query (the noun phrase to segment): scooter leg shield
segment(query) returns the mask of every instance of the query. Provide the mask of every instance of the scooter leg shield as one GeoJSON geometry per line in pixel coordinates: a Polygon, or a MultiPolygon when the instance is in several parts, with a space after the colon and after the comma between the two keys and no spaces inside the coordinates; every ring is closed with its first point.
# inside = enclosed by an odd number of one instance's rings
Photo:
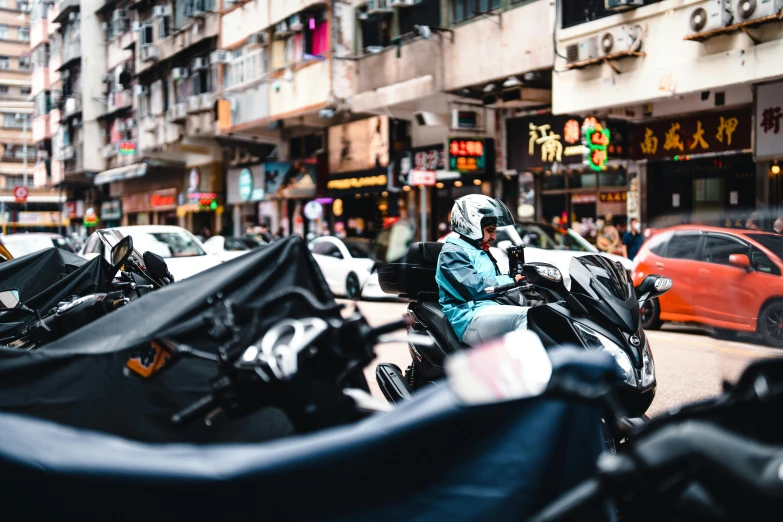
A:
{"type": "Polygon", "coordinates": [[[399,367],[390,363],[379,363],[376,368],[376,380],[384,396],[389,403],[394,404],[398,404],[411,399],[411,392],[399,367]]]}

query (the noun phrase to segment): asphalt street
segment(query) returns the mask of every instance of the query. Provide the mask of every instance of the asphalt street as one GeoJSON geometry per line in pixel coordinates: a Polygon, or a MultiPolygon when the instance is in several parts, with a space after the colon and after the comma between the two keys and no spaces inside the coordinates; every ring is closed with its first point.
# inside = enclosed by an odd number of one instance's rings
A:
{"type": "MultiPolygon", "coordinates": [[[[735,380],[746,366],[758,358],[783,357],[783,351],[766,347],[749,338],[733,341],[718,340],[695,328],[665,325],[662,330],[648,332],[655,363],[658,383],[656,398],[647,413],[651,416],[686,403],[712,396],[719,393],[724,379],[735,380]]],[[[374,394],[383,398],[375,382],[375,362],[382,361],[396,363],[403,371],[410,362],[407,344],[401,342],[376,346],[378,359],[364,370],[374,394]]],[[[376,325],[399,319],[406,310],[407,303],[398,301],[360,301],[357,305],[371,324],[376,325]]],[[[351,307],[354,303],[343,300],[351,307]]],[[[404,331],[398,333],[404,339],[404,331]]]]}

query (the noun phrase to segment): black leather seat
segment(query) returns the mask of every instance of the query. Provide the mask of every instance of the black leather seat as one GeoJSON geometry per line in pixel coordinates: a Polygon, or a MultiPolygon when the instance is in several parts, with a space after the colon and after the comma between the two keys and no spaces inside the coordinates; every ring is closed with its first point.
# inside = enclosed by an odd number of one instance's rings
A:
{"type": "Polygon", "coordinates": [[[469,346],[459,341],[450,323],[443,312],[439,302],[422,302],[417,306],[416,311],[421,317],[421,319],[427,326],[429,330],[446,353],[452,353],[458,350],[471,348],[469,346]]]}

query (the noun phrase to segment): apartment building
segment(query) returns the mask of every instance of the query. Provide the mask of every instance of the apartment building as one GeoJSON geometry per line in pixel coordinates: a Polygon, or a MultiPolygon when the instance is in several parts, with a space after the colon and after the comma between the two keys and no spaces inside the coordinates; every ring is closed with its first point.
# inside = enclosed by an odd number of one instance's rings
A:
{"type": "Polygon", "coordinates": [[[562,161],[554,173],[551,160],[537,165],[544,173],[539,202],[546,218],[565,212],[569,217],[603,214],[602,210],[627,203],[628,215],[638,215],[653,227],[690,220],[724,225],[735,222],[761,206],[781,207],[783,195],[778,159],[783,159],[783,137],[779,125],[783,100],[780,79],[783,75],[783,20],[783,1],[747,2],[735,0],[620,0],[608,11],[602,0],[561,0],[557,2],[556,58],[553,79],[553,109],[557,116],[551,127],[563,136],[568,122],[600,121],[612,130],[610,145],[622,144],[621,150],[610,151],[608,169],[595,171],[562,161]]]}

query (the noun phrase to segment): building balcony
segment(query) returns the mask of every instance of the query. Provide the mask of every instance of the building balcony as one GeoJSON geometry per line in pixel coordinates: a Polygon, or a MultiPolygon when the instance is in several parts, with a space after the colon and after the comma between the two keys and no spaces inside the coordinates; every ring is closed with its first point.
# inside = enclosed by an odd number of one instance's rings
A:
{"type": "Polygon", "coordinates": [[[184,101],[173,104],[170,106],[166,115],[166,121],[173,123],[180,123],[184,122],[187,117],[188,111],[188,103],[184,101]]]}
{"type": "Polygon", "coordinates": [[[141,73],[151,67],[154,61],[162,61],[167,60],[184,51],[201,41],[217,37],[220,29],[220,12],[210,12],[204,16],[199,24],[191,23],[186,25],[179,31],[159,41],[152,46],[140,47],[138,54],[139,63],[136,69],[137,73],[141,73]]]}
{"type": "Polygon", "coordinates": [[[215,98],[213,93],[204,93],[199,95],[192,95],[187,98],[187,113],[190,114],[208,111],[212,111],[214,107],[214,102],[215,98]]]}
{"type": "Polygon", "coordinates": [[[202,113],[190,114],[188,115],[185,126],[185,135],[190,138],[200,138],[213,137],[216,132],[216,124],[213,112],[200,112],[202,113]]]}
{"type": "Polygon", "coordinates": [[[50,123],[50,117],[48,113],[44,115],[39,115],[32,120],[32,139],[34,143],[39,143],[43,141],[48,140],[52,138],[50,123]]]}
{"type": "Polygon", "coordinates": [[[62,54],[51,55],[49,62],[49,76],[50,84],[53,85],[59,82],[61,78],[60,69],[62,62],[62,54]]]}
{"type": "Polygon", "coordinates": [[[46,186],[49,180],[49,161],[37,161],[34,166],[33,171],[34,187],[42,187],[46,186]]]}
{"type": "Polygon", "coordinates": [[[59,129],[61,118],[61,112],[58,108],[54,108],[48,113],[49,119],[49,131],[51,136],[55,136],[59,129]]]}
{"type": "Polygon", "coordinates": [[[82,113],[82,102],[81,95],[79,94],[77,95],[73,95],[66,98],[63,108],[63,119],[71,118],[78,115],[82,113]]]}
{"type": "Polygon", "coordinates": [[[80,0],[60,0],[59,5],[59,11],[53,19],[52,17],[52,22],[61,24],[68,21],[68,15],[72,12],[78,12],[80,9],[80,0]]]}
{"type": "Polygon", "coordinates": [[[46,19],[42,18],[31,23],[30,30],[30,48],[34,49],[42,44],[48,43],[49,41],[48,23],[46,19]]]}
{"type": "Polygon", "coordinates": [[[55,24],[54,20],[59,17],[61,10],[61,6],[59,2],[56,2],[49,6],[46,18],[47,24],[51,33],[58,28],[58,24],[55,24]]]}
{"type": "Polygon", "coordinates": [[[134,44],[137,38],[137,31],[129,30],[107,43],[106,56],[106,69],[109,71],[133,58],[133,52],[134,44]]]}
{"type": "Polygon", "coordinates": [[[130,90],[126,90],[122,91],[110,92],[107,97],[107,103],[105,115],[107,116],[119,111],[132,108],[133,102],[133,97],[130,90]]]}
{"type": "Polygon", "coordinates": [[[323,60],[309,63],[292,73],[290,81],[280,78],[271,81],[279,83],[279,89],[269,89],[269,98],[270,117],[276,119],[292,116],[308,110],[325,105],[329,100],[331,86],[329,81],[324,79],[330,78],[330,60],[323,60]]]}
{"type": "Polygon", "coordinates": [[[34,96],[42,92],[50,90],[51,86],[49,70],[49,67],[36,67],[33,72],[31,78],[31,92],[34,96]]]}
{"type": "Polygon", "coordinates": [[[322,0],[287,0],[283,2],[270,2],[270,22],[272,25],[287,19],[287,18],[304,10],[310,7],[322,5],[326,2],[322,0]]]}
{"type": "Polygon", "coordinates": [[[61,70],[71,65],[71,63],[81,60],[82,55],[81,40],[77,40],[65,43],[62,49],[62,62],[58,70],[61,70]]]}

